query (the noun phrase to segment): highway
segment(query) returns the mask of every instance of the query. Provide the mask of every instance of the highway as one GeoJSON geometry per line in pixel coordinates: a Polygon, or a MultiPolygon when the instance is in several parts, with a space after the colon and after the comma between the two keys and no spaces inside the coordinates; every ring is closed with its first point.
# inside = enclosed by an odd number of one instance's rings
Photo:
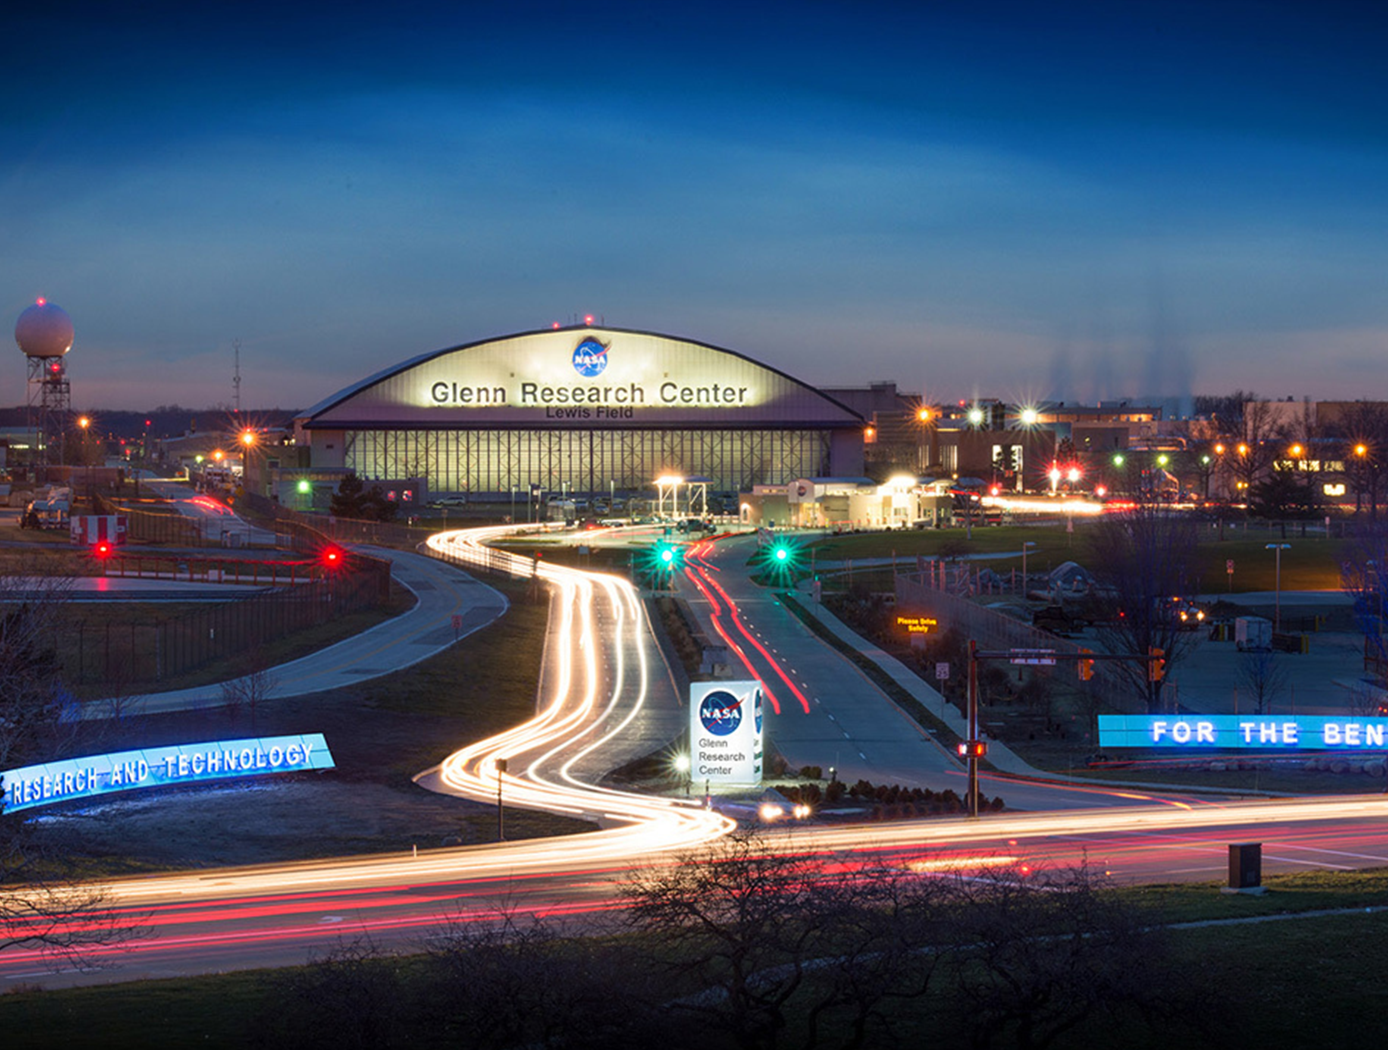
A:
{"type": "MultiPolygon", "coordinates": [[[[300,963],[342,941],[367,936],[382,949],[420,947],[442,922],[489,921],[502,909],[579,922],[617,907],[621,874],[650,859],[631,852],[631,839],[603,831],[592,835],[488,846],[118,880],[105,887],[114,907],[144,923],[150,935],[124,946],[99,950],[82,970],[27,948],[0,951],[0,983],[27,982],[56,987],[300,963]]],[[[798,826],[777,838],[782,848],[804,856],[821,855],[838,867],[847,862],[921,873],[1002,865],[1033,869],[1086,863],[1122,882],[1223,881],[1230,842],[1261,841],[1264,874],[1313,867],[1345,870],[1388,864],[1388,846],[1382,834],[1388,798],[1376,795],[1326,800],[1241,802],[1226,806],[1144,807],[989,817],[978,821],[933,819],[882,824],[798,826]]]]}
{"type": "MultiPolygon", "coordinates": [[[[625,579],[531,560],[486,547],[508,529],[443,532],[429,542],[441,558],[533,577],[552,586],[554,603],[541,701],[534,719],[497,736],[461,749],[419,778],[432,788],[486,801],[520,805],[594,819],[601,830],[557,839],[119,879],[97,887],[114,915],[139,923],[147,935],[125,945],[97,949],[82,967],[24,946],[0,952],[0,982],[62,986],[296,963],[345,939],[366,936],[385,949],[416,947],[446,920],[488,921],[503,907],[577,922],[619,906],[620,877],[637,865],[667,862],[734,829],[727,816],[682,799],[650,797],[593,786],[594,776],[670,730],[671,708],[637,594],[625,579]]],[[[1262,841],[1265,872],[1304,867],[1353,868],[1388,864],[1382,828],[1388,805],[1385,795],[1296,801],[1216,802],[1099,790],[1106,807],[1080,809],[1060,788],[1054,812],[996,814],[977,821],[938,818],[887,823],[813,823],[767,830],[781,849],[842,865],[847,860],[923,874],[941,868],[1074,864],[1083,859],[1121,881],[1220,880],[1231,841],[1262,841]]],[[[812,664],[807,654],[755,665],[776,695],[783,720],[840,712],[833,722],[851,721],[847,746],[884,753],[893,733],[927,755],[933,743],[896,728],[870,740],[854,738],[863,715],[839,703],[862,684],[831,678],[832,664],[812,664]]],[[[775,605],[764,600],[755,613],[726,604],[740,585],[712,559],[703,569],[703,584],[719,597],[728,637],[768,662],[776,658],[771,646],[753,644],[757,624],[775,605]]]]}

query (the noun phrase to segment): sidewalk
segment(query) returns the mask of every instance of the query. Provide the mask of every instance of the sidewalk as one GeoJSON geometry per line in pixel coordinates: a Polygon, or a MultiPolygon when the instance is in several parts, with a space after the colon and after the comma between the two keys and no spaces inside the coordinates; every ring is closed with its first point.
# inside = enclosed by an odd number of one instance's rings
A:
{"type": "MultiPolygon", "coordinates": [[[[895,682],[961,738],[968,737],[967,719],[936,690],[894,657],[865,640],[820,604],[809,601],[807,595],[799,594],[797,598],[817,620],[843,641],[875,663],[895,682]]],[[[1003,743],[989,739],[987,760],[1000,772],[1028,776],[1053,777],[1031,766],[1003,743]]],[[[980,733],[981,738],[987,739],[986,734],[980,733]]]]}

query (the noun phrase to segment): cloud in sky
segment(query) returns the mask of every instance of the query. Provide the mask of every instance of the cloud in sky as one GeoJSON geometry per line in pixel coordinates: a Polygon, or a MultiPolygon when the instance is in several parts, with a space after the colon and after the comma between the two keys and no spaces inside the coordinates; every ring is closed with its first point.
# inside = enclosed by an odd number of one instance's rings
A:
{"type": "MultiPolygon", "coordinates": [[[[160,19],[68,7],[32,15],[6,46],[62,33],[64,61],[47,65],[33,47],[12,54],[0,109],[13,150],[0,160],[0,287],[12,317],[42,294],[72,313],[79,335],[71,360],[75,403],[109,408],[230,401],[233,339],[242,343],[243,404],[305,406],[381,367],[428,350],[596,313],[615,325],[671,332],[740,350],[815,383],[840,384],[883,378],[952,398],[1030,387],[1034,396],[1133,396],[1167,380],[1213,392],[1240,387],[1319,396],[1388,396],[1374,362],[1388,339],[1388,135],[1374,111],[1386,85],[1351,4],[1319,8],[1314,16],[1275,5],[1001,5],[984,17],[947,5],[770,4],[735,13],[530,3],[481,12],[407,3],[389,10],[348,5],[325,18],[294,11],[158,8],[160,19]]],[[[23,363],[17,351],[0,366],[0,402],[23,400],[23,363]]]]}

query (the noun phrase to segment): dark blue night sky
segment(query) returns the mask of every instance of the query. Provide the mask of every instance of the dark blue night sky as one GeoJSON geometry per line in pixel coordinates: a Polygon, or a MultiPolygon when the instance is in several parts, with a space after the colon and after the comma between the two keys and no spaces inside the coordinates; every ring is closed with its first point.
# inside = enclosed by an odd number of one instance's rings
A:
{"type": "MultiPolygon", "coordinates": [[[[429,350],[596,313],[613,325],[669,332],[736,349],[815,383],[842,384],[889,378],[941,400],[981,395],[1065,399],[1255,390],[1269,396],[1388,397],[1388,78],[1383,71],[1388,22],[1371,4],[807,3],[720,7],[573,4],[49,5],[7,20],[0,51],[6,148],[0,156],[0,285],[11,319],[41,294],[70,312],[79,332],[69,363],[78,407],[203,406],[231,401],[232,340],[242,343],[243,405],[301,407],[379,368],[429,350]]],[[[0,405],[23,402],[23,359],[0,357],[0,405]]]]}

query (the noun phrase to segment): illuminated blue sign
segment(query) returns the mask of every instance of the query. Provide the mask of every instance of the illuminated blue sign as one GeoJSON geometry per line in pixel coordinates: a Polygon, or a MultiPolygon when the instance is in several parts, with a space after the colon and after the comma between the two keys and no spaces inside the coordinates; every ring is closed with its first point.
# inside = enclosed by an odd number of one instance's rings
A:
{"type": "Polygon", "coordinates": [[[1189,750],[1260,749],[1309,751],[1360,750],[1388,750],[1388,719],[1325,716],[1225,715],[1099,715],[1099,745],[1106,748],[1180,748],[1189,750]]]}
{"type": "Polygon", "coordinates": [[[573,366],[578,374],[587,378],[594,378],[602,374],[608,363],[607,353],[609,348],[596,340],[589,338],[582,341],[574,350],[572,360],[573,366]]]}
{"type": "Polygon", "coordinates": [[[44,805],[83,799],[119,791],[202,782],[217,779],[334,768],[335,764],[322,733],[187,744],[120,752],[53,762],[6,771],[0,777],[3,788],[3,811],[8,813],[44,805]]]}

